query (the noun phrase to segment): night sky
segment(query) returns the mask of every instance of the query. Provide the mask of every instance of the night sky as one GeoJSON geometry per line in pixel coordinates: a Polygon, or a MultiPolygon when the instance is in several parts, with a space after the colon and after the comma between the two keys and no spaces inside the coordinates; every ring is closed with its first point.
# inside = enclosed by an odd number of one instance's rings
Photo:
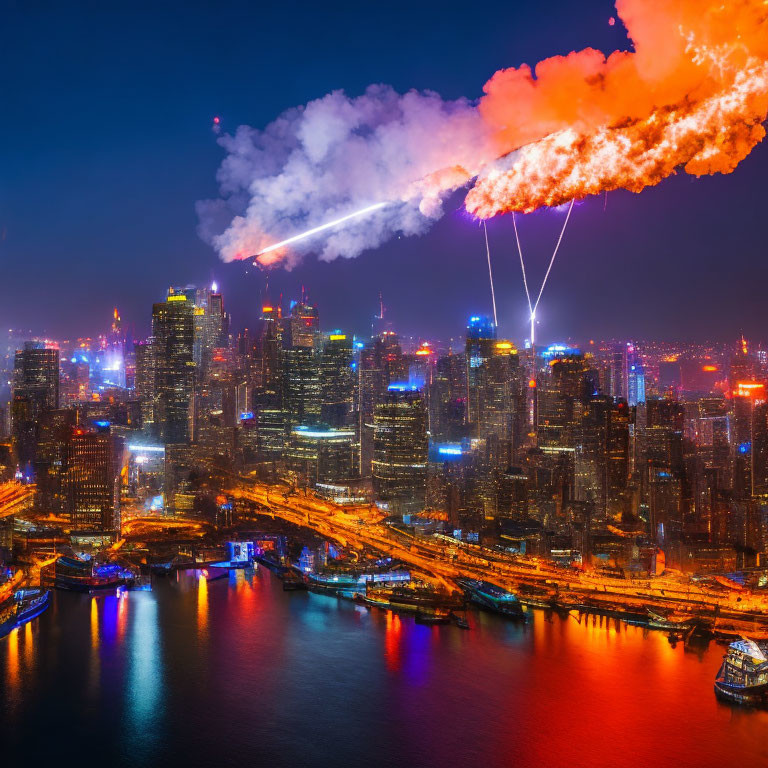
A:
{"type": "MultiPolygon", "coordinates": [[[[217,196],[215,173],[223,154],[210,127],[218,114],[226,132],[244,123],[261,128],[284,110],[340,88],[355,96],[372,82],[390,83],[400,91],[431,88],[447,98],[481,96],[483,83],[498,69],[589,46],[610,50],[628,46],[623,28],[607,24],[614,10],[609,0],[530,2],[226,2],[89,3],[0,2],[2,120],[0,124],[0,324],[60,337],[100,333],[108,327],[114,305],[141,335],[148,333],[152,302],[162,299],[167,286],[219,280],[236,328],[251,325],[258,314],[265,275],[241,264],[224,265],[196,233],[195,201],[217,196]]],[[[732,339],[741,330],[754,339],[768,339],[765,185],[768,150],[764,143],[731,175],[696,179],[682,174],[639,196],[618,191],[577,205],[540,312],[542,338],[732,339]]],[[[271,271],[273,291],[296,297],[303,283],[319,306],[322,325],[366,333],[381,289],[393,324],[403,333],[446,338],[461,332],[469,313],[491,311],[482,230],[462,213],[460,194],[448,205],[449,213],[425,237],[396,240],[353,261],[319,263],[311,256],[294,272],[271,271]]],[[[489,223],[502,332],[518,341],[526,334],[526,312],[510,217],[489,223]]],[[[520,221],[521,236],[535,274],[542,274],[562,222],[563,213],[543,210],[520,221]]]]}

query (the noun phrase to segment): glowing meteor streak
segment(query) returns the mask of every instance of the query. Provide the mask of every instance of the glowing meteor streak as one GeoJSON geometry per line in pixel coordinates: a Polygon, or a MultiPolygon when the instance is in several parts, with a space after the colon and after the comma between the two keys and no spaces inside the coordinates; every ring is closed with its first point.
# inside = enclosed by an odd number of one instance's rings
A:
{"type": "Polygon", "coordinates": [[[258,257],[309,237],[323,231],[337,226],[357,217],[367,214],[384,207],[390,203],[382,202],[371,205],[352,213],[330,222],[313,228],[309,230],[267,247],[255,255],[258,257]]]}

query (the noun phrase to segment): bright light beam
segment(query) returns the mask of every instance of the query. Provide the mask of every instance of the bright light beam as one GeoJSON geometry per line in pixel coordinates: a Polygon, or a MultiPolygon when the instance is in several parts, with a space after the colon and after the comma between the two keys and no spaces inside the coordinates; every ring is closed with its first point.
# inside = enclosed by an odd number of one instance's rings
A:
{"type": "Polygon", "coordinates": [[[563,239],[571,214],[575,202],[575,198],[571,200],[571,201],[565,221],[547,270],[537,298],[533,308],[532,314],[534,315],[537,309],[553,265],[563,239]]]}
{"type": "Polygon", "coordinates": [[[357,217],[367,214],[389,205],[389,202],[381,202],[366,207],[362,209],[325,224],[315,227],[309,230],[267,247],[255,255],[258,257],[283,247],[299,241],[323,231],[337,226],[357,217]]]}
{"type": "Polygon", "coordinates": [[[514,211],[512,213],[513,224],[517,246],[521,265],[524,286],[530,314],[534,313],[527,281],[527,278],[524,260],[521,247],[516,220],[516,215],[514,211]]]}
{"type": "Polygon", "coordinates": [[[484,219],[483,222],[485,237],[490,283],[493,310],[494,320],[494,324],[498,329],[497,309],[496,304],[495,293],[492,270],[490,253],[486,222],[484,219]]]}

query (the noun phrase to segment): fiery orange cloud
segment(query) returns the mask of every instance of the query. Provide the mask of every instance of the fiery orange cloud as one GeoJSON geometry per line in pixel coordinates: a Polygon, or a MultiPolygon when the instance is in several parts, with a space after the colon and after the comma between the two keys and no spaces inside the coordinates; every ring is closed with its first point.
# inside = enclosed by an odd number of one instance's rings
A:
{"type": "Polygon", "coordinates": [[[616,52],[607,57],[592,48],[539,62],[533,72],[527,65],[497,72],[486,85],[480,109],[504,158],[486,168],[466,198],[466,209],[483,219],[509,211],[529,212],[543,206],[555,206],[576,198],[621,188],[636,192],[660,182],[681,167],[693,175],[731,172],[765,136],[764,122],[768,113],[768,1],[759,0],[617,0],[617,10],[634,44],[634,52],[616,52]]]}

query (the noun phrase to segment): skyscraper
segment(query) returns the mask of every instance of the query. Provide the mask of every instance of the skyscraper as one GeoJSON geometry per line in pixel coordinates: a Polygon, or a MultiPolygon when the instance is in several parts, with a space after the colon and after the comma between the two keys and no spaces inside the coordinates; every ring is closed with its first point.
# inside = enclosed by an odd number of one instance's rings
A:
{"type": "Polygon", "coordinates": [[[33,461],[36,453],[36,425],[43,411],[59,408],[59,350],[47,347],[39,342],[26,342],[21,350],[16,350],[12,388],[12,415],[14,448],[18,463],[23,466],[33,461]]]}
{"type": "Polygon", "coordinates": [[[72,527],[81,530],[104,531],[120,531],[119,482],[120,459],[118,441],[105,429],[90,431],[76,428],[70,437],[67,455],[67,466],[65,478],[67,505],[72,527]]]}
{"type": "Polygon", "coordinates": [[[425,502],[428,452],[426,411],[421,394],[408,385],[391,384],[383,401],[376,405],[374,415],[374,449],[372,465],[374,497],[393,514],[414,514],[423,510],[425,502]]]}
{"type": "Polygon", "coordinates": [[[170,288],[165,303],[154,304],[152,327],[155,370],[155,416],[160,437],[167,443],[183,444],[189,442],[191,413],[195,375],[194,350],[194,307],[192,291],[170,288]]]}
{"type": "Polygon", "coordinates": [[[156,378],[157,374],[156,367],[154,339],[151,337],[144,342],[136,343],[134,348],[135,360],[135,394],[140,403],[141,411],[142,428],[144,432],[150,435],[154,434],[157,426],[155,409],[156,403],[156,378]]]}
{"type": "Polygon", "coordinates": [[[352,337],[337,331],[328,335],[324,340],[321,357],[321,391],[322,395],[321,416],[323,422],[333,427],[344,427],[350,425],[354,400],[355,374],[353,370],[353,356],[352,337]]]}
{"type": "Polygon", "coordinates": [[[227,346],[229,327],[228,318],[224,311],[223,296],[218,290],[218,285],[214,282],[210,287],[199,289],[195,292],[194,323],[194,360],[196,368],[196,374],[199,381],[205,381],[207,377],[212,358],[214,353],[214,349],[227,346]]]}
{"type": "Polygon", "coordinates": [[[492,357],[497,334],[495,326],[491,320],[484,316],[472,316],[468,322],[466,337],[467,393],[467,422],[473,425],[478,423],[480,409],[479,402],[482,380],[482,375],[481,371],[486,362],[492,357]]]}

